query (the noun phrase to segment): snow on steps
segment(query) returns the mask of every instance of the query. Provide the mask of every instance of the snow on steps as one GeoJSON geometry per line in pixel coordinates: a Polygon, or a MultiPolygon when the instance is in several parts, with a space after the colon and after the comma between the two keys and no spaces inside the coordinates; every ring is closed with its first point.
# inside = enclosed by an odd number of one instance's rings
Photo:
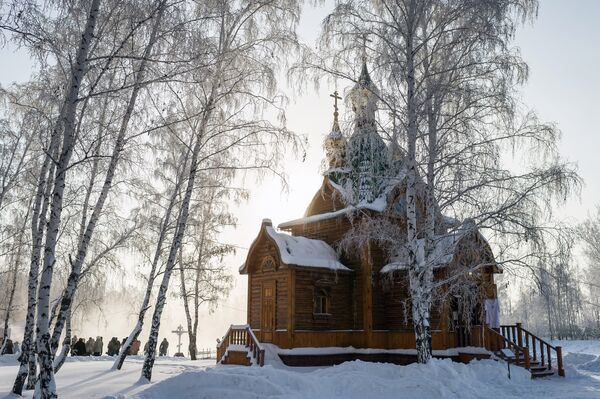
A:
{"type": "MultiPolygon", "coordinates": [[[[534,361],[530,361],[530,366],[529,371],[532,379],[552,376],[558,374],[558,370],[555,368],[549,369],[538,361],[534,361]]],[[[511,351],[507,349],[503,349],[496,352],[495,354],[498,359],[510,364],[515,365],[521,368],[525,369],[525,363],[524,359],[522,355],[517,356],[511,351]]]]}
{"type": "Polygon", "coordinates": [[[548,377],[554,375],[565,376],[564,364],[562,354],[562,347],[558,345],[555,346],[523,328],[522,323],[516,323],[513,325],[502,325],[496,330],[486,327],[485,333],[486,333],[488,349],[493,350],[497,357],[511,364],[514,364],[530,371],[532,378],[548,377]]]}
{"type": "Polygon", "coordinates": [[[240,365],[249,366],[253,364],[252,359],[247,346],[239,344],[235,344],[233,345],[229,345],[221,361],[221,364],[225,364],[240,365]]]}
{"type": "Polygon", "coordinates": [[[251,329],[249,325],[231,325],[217,348],[217,362],[223,364],[233,364],[249,366],[253,365],[264,366],[265,351],[251,329]]]}

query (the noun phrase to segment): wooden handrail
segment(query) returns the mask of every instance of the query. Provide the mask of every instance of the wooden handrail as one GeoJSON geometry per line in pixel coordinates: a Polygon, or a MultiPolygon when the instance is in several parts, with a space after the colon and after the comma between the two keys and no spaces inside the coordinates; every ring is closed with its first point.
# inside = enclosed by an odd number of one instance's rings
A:
{"type": "Polygon", "coordinates": [[[487,326],[485,326],[484,334],[485,334],[484,344],[487,349],[493,352],[503,349],[510,349],[515,355],[515,361],[519,361],[522,355],[525,369],[531,369],[530,361],[529,348],[521,346],[501,334],[487,326]]]}
{"type": "Polygon", "coordinates": [[[217,362],[221,362],[225,355],[229,346],[232,345],[243,345],[249,348],[249,351],[255,360],[255,363],[262,367],[264,364],[265,349],[263,348],[249,325],[231,325],[224,336],[222,340],[217,347],[217,362]]]}
{"type": "Polygon", "coordinates": [[[552,350],[556,353],[556,358],[558,375],[564,377],[565,373],[562,355],[562,346],[554,346],[527,330],[523,328],[521,323],[517,323],[514,325],[504,325],[500,326],[500,331],[503,336],[514,343],[519,342],[523,342],[523,335],[524,337],[524,348],[533,348],[533,360],[538,361],[538,345],[539,347],[539,354],[540,364],[544,365],[548,370],[552,370],[552,350]]]}

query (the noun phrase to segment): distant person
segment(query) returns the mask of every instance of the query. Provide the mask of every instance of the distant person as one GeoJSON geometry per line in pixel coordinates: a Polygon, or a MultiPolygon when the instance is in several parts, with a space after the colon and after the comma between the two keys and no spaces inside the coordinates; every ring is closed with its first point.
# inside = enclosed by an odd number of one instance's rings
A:
{"type": "Polygon", "coordinates": [[[94,356],[100,356],[102,355],[103,345],[102,337],[100,336],[98,336],[95,341],[93,350],[94,356]]]}
{"type": "Polygon", "coordinates": [[[93,354],[94,344],[95,342],[92,337],[89,337],[88,341],[85,344],[85,355],[87,355],[88,356],[93,354]]]}
{"type": "Polygon", "coordinates": [[[159,350],[159,356],[167,356],[167,353],[169,344],[166,338],[164,338],[160,345],[159,350]]]}
{"type": "Polygon", "coordinates": [[[109,356],[113,356],[117,355],[119,351],[120,345],[116,337],[112,337],[107,346],[107,353],[109,356]]]}
{"type": "Polygon", "coordinates": [[[141,343],[140,341],[136,339],[136,340],[133,341],[130,349],[130,353],[133,355],[138,355],[141,343]]]}
{"type": "Polygon", "coordinates": [[[74,346],[73,353],[76,356],[85,356],[86,352],[86,347],[85,342],[83,338],[79,338],[77,342],[76,342],[74,346]]]}
{"type": "Polygon", "coordinates": [[[71,354],[72,356],[76,356],[76,353],[75,346],[78,341],[78,337],[75,335],[74,335],[71,340],[71,354]]]}
{"type": "Polygon", "coordinates": [[[21,352],[19,343],[17,340],[13,345],[13,350],[15,355],[20,355],[21,352]]]}

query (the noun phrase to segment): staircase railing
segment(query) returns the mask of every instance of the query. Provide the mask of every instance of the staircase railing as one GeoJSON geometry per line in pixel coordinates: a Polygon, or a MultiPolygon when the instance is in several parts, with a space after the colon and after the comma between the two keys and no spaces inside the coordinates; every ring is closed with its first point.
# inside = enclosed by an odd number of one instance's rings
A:
{"type": "Polygon", "coordinates": [[[516,362],[523,361],[523,366],[529,370],[531,366],[530,361],[529,349],[518,344],[507,338],[498,332],[485,325],[484,332],[484,341],[486,349],[495,352],[504,349],[510,349],[514,353],[516,362]]]}
{"type": "Polygon", "coordinates": [[[265,351],[260,344],[260,343],[255,335],[249,325],[231,325],[217,347],[217,362],[221,361],[226,353],[229,346],[232,345],[243,345],[247,347],[256,364],[262,367],[264,364],[265,351]]]}
{"type": "Polygon", "coordinates": [[[565,376],[565,372],[562,355],[562,346],[554,346],[523,328],[521,323],[517,323],[513,325],[504,325],[500,326],[500,333],[509,340],[519,345],[530,349],[531,354],[534,361],[538,361],[549,370],[552,370],[553,365],[552,360],[552,351],[554,351],[558,373],[559,376],[565,376]]]}

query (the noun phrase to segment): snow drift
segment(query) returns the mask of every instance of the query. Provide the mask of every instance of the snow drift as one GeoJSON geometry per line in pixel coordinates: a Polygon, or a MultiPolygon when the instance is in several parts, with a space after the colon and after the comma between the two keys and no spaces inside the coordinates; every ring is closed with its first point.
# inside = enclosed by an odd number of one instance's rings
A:
{"type": "Polygon", "coordinates": [[[356,361],[344,363],[338,366],[319,369],[280,369],[269,366],[261,368],[229,366],[217,367],[205,370],[189,371],[154,385],[134,398],[141,399],[159,399],[170,397],[181,399],[213,398],[230,399],[275,398],[342,398],[346,399],[383,398],[458,398],[465,399],[491,397],[516,398],[520,395],[506,396],[507,388],[515,384],[531,384],[529,373],[519,367],[512,370],[512,380],[507,379],[507,370],[502,363],[488,360],[472,362],[468,365],[433,359],[430,365],[415,364],[407,366],[356,361]]]}

